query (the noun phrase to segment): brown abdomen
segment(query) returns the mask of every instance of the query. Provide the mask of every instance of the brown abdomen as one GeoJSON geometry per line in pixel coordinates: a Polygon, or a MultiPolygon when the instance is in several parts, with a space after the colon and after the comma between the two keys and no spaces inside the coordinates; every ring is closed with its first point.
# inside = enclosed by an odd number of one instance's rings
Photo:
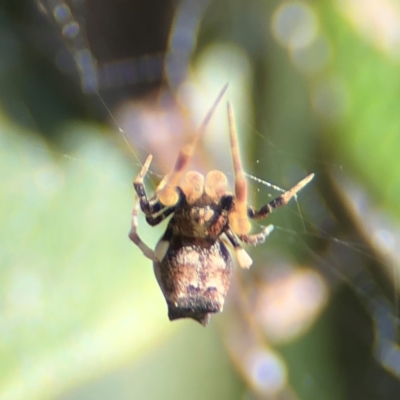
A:
{"type": "Polygon", "coordinates": [[[189,239],[187,241],[171,242],[162,261],[153,265],[158,282],[167,302],[169,319],[173,320],[181,318],[192,318],[205,326],[208,322],[210,314],[222,311],[224,303],[230,284],[233,269],[232,260],[228,251],[223,243],[219,240],[212,243],[203,240],[189,239]]]}

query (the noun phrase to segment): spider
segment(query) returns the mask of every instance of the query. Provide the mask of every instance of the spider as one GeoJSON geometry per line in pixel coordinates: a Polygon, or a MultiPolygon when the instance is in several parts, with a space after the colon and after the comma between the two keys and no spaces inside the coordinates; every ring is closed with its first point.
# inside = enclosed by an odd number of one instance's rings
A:
{"type": "Polygon", "coordinates": [[[228,242],[232,246],[239,266],[248,269],[253,261],[241,246],[240,241],[246,244],[257,245],[263,243],[272,230],[272,225],[266,226],[260,233],[248,234],[251,228],[250,219],[260,220],[266,218],[274,209],[284,206],[300,190],[312,180],[314,174],[309,175],[278,197],[261,207],[258,211],[247,205],[247,184],[242,167],[232,107],[228,102],[228,115],[231,147],[235,176],[235,195],[227,191],[227,178],[222,172],[216,170],[208,172],[205,178],[198,171],[188,171],[183,177],[184,171],[209,120],[227,88],[227,84],[222,90],[208,113],[199,130],[179,152],[172,172],[165,176],[158,186],[154,195],[148,200],[143,181],[152,160],[152,155],[148,156],[133,184],[137,195],[135,200],[129,237],[139,248],[146,257],[152,260],[156,278],[165,298],[168,308],[168,316],[171,321],[181,318],[191,318],[206,326],[209,321],[211,314],[221,312],[229,288],[233,270],[233,262],[225,243],[228,242]],[[153,251],[141,239],[137,231],[138,225],[138,201],[148,224],[154,226],[173,214],[163,235],[153,251]]]}

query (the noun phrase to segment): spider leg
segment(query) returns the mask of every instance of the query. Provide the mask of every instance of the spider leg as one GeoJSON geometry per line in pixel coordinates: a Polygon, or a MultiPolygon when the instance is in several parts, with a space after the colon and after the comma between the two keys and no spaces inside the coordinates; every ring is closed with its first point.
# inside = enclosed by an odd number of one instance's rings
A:
{"type": "Polygon", "coordinates": [[[251,258],[246,251],[242,248],[235,235],[233,231],[229,228],[224,232],[229,241],[232,245],[234,249],[237,260],[240,267],[246,269],[250,268],[253,262],[251,258]]]}
{"type": "Polygon", "coordinates": [[[208,123],[212,116],[217,106],[228,87],[227,83],[222,89],[214,103],[207,114],[196,134],[192,136],[192,137],[188,143],[182,147],[178,155],[171,173],[166,176],[161,185],[157,191],[157,197],[164,206],[173,206],[179,201],[179,194],[176,190],[176,188],[179,184],[185,169],[193,154],[198,141],[202,136],[208,123]]]}
{"type": "Polygon", "coordinates": [[[252,219],[263,219],[267,217],[273,210],[281,207],[287,204],[291,198],[295,196],[298,192],[312,180],[315,174],[310,174],[299,182],[294,186],[280,196],[274,199],[260,208],[257,212],[253,207],[248,207],[247,212],[248,217],[252,219]]]}
{"type": "Polygon", "coordinates": [[[173,212],[175,211],[175,207],[170,207],[162,210],[162,212],[156,213],[152,215],[153,214],[146,215],[146,219],[147,223],[151,226],[154,226],[160,223],[173,212]]]}
{"type": "Polygon", "coordinates": [[[155,252],[146,245],[142,240],[139,235],[137,231],[138,225],[138,217],[137,219],[139,209],[138,198],[135,199],[134,207],[132,212],[132,216],[131,229],[129,233],[129,237],[132,242],[135,243],[146,257],[154,261],[158,261],[156,257],[155,252]]]}
{"type": "Polygon", "coordinates": [[[235,233],[239,235],[245,235],[250,231],[251,227],[247,210],[247,184],[245,175],[242,167],[239,149],[239,146],[233,112],[231,105],[228,103],[227,108],[228,112],[229,128],[231,147],[235,177],[235,197],[234,208],[229,215],[229,223],[235,233]]]}
{"type": "Polygon", "coordinates": [[[133,185],[139,199],[141,209],[145,214],[146,216],[151,215],[157,213],[161,211],[163,207],[155,195],[149,200],[147,196],[146,190],[144,185],[143,180],[148,171],[152,159],[152,155],[149,155],[135,179],[133,185]]]}
{"type": "Polygon", "coordinates": [[[274,226],[270,224],[262,229],[262,231],[258,233],[249,235],[249,234],[240,235],[238,236],[240,240],[247,244],[249,244],[255,246],[264,243],[266,239],[273,230],[274,226]]]}
{"type": "MultiPolygon", "coordinates": [[[[148,199],[145,187],[143,181],[144,177],[147,172],[152,159],[152,155],[149,155],[146,160],[140,171],[134,181],[134,188],[137,194],[139,201],[141,209],[144,213],[147,221],[149,225],[154,226],[161,222],[174,211],[174,208],[172,207],[167,208],[162,205],[158,199],[156,194],[149,199],[148,199]]],[[[158,187],[162,186],[164,183],[164,178],[160,183],[158,187]]]]}

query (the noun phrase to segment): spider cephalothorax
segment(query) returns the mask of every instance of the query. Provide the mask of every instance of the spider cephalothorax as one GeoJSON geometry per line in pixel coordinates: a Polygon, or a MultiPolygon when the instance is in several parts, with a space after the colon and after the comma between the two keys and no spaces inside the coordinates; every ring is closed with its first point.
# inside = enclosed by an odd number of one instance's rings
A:
{"type": "Polygon", "coordinates": [[[182,177],[185,169],[212,113],[226,90],[225,86],[206,117],[200,129],[187,145],[182,148],[178,155],[173,171],[164,178],[159,185],[154,196],[148,199],[143,183],[143,179],[148,170],[152,158],[150,154],[134,182],[140,206],[146,217],[146,221],[152,226],[156,225],[173,213],[164,234],[153,251],[140,238],[137,232],[137,220],[138,206],[136,201],[132,216],[132,225],[129,237],[153,263],[156,277],[167,303],[169,320],[191,317],[206,326],[211,314],[221,312],[229,287],[233,269],[232,259],[222,239],[226,238],[233,248],[239,265],[243,268],[249,268],[252,263],[251,258],[241,246],[239,240],[247,244],[256,245],[263,242],[272,230],[271,224],[258,233],[249,235],[251,227],[249,219],[263,219],[274,209],[284,205],[313,178],[313,174],[309,175],[285,193],[263,206],[257,211],[252,207],[247,205],[247,183],[242,169],[232,108],[228,103],[228,112],[231,146],[235,175],[235,194],[227,192],[227,179],[221,171],[211,171],[205,177],[196,171],[189,171],[182,177]]]}

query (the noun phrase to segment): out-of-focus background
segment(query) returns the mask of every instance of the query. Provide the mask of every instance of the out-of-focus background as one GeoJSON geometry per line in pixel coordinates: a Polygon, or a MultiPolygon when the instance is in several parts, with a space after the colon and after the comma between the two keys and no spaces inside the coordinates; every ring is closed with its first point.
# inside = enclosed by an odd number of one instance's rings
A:
{"type": "MultiPolygon", "coordinates": [[[[397,333],[399,308],[400,188],[400,3],[395,0],[327,0],[321,1],[233,0],[206,1],[8,0],[0,5],[0,222],[0,400],[216,399],[349,400],[399,399],[400,387],[400,354],[397,333]],[[225,103],[230,99],[235,109],[251,203],[259,206],[279,195],[279,187],[287,189],[311,171],[317,176],[289,205],[254,225],[254,232],[271,222],[276,228],[263,246],[247,249],[255,262],[249,271],[236,271],[223,314],[214,316],[206,329],[190,320],[168,322],[164,300],[153,275],[151,264],[127,238],[134,195],[131,182],[149,152],[155,156],[146,184],[150,193],[172,165],[178,149],[198,126],[224,84],[231,84],[200,145],[191,167],[203,171],[218,167],[232,180],[225,103]]],[[[139,230],[146,243],[153,247],[166,226],[149,228],[141,216],[139,230]]]]}

